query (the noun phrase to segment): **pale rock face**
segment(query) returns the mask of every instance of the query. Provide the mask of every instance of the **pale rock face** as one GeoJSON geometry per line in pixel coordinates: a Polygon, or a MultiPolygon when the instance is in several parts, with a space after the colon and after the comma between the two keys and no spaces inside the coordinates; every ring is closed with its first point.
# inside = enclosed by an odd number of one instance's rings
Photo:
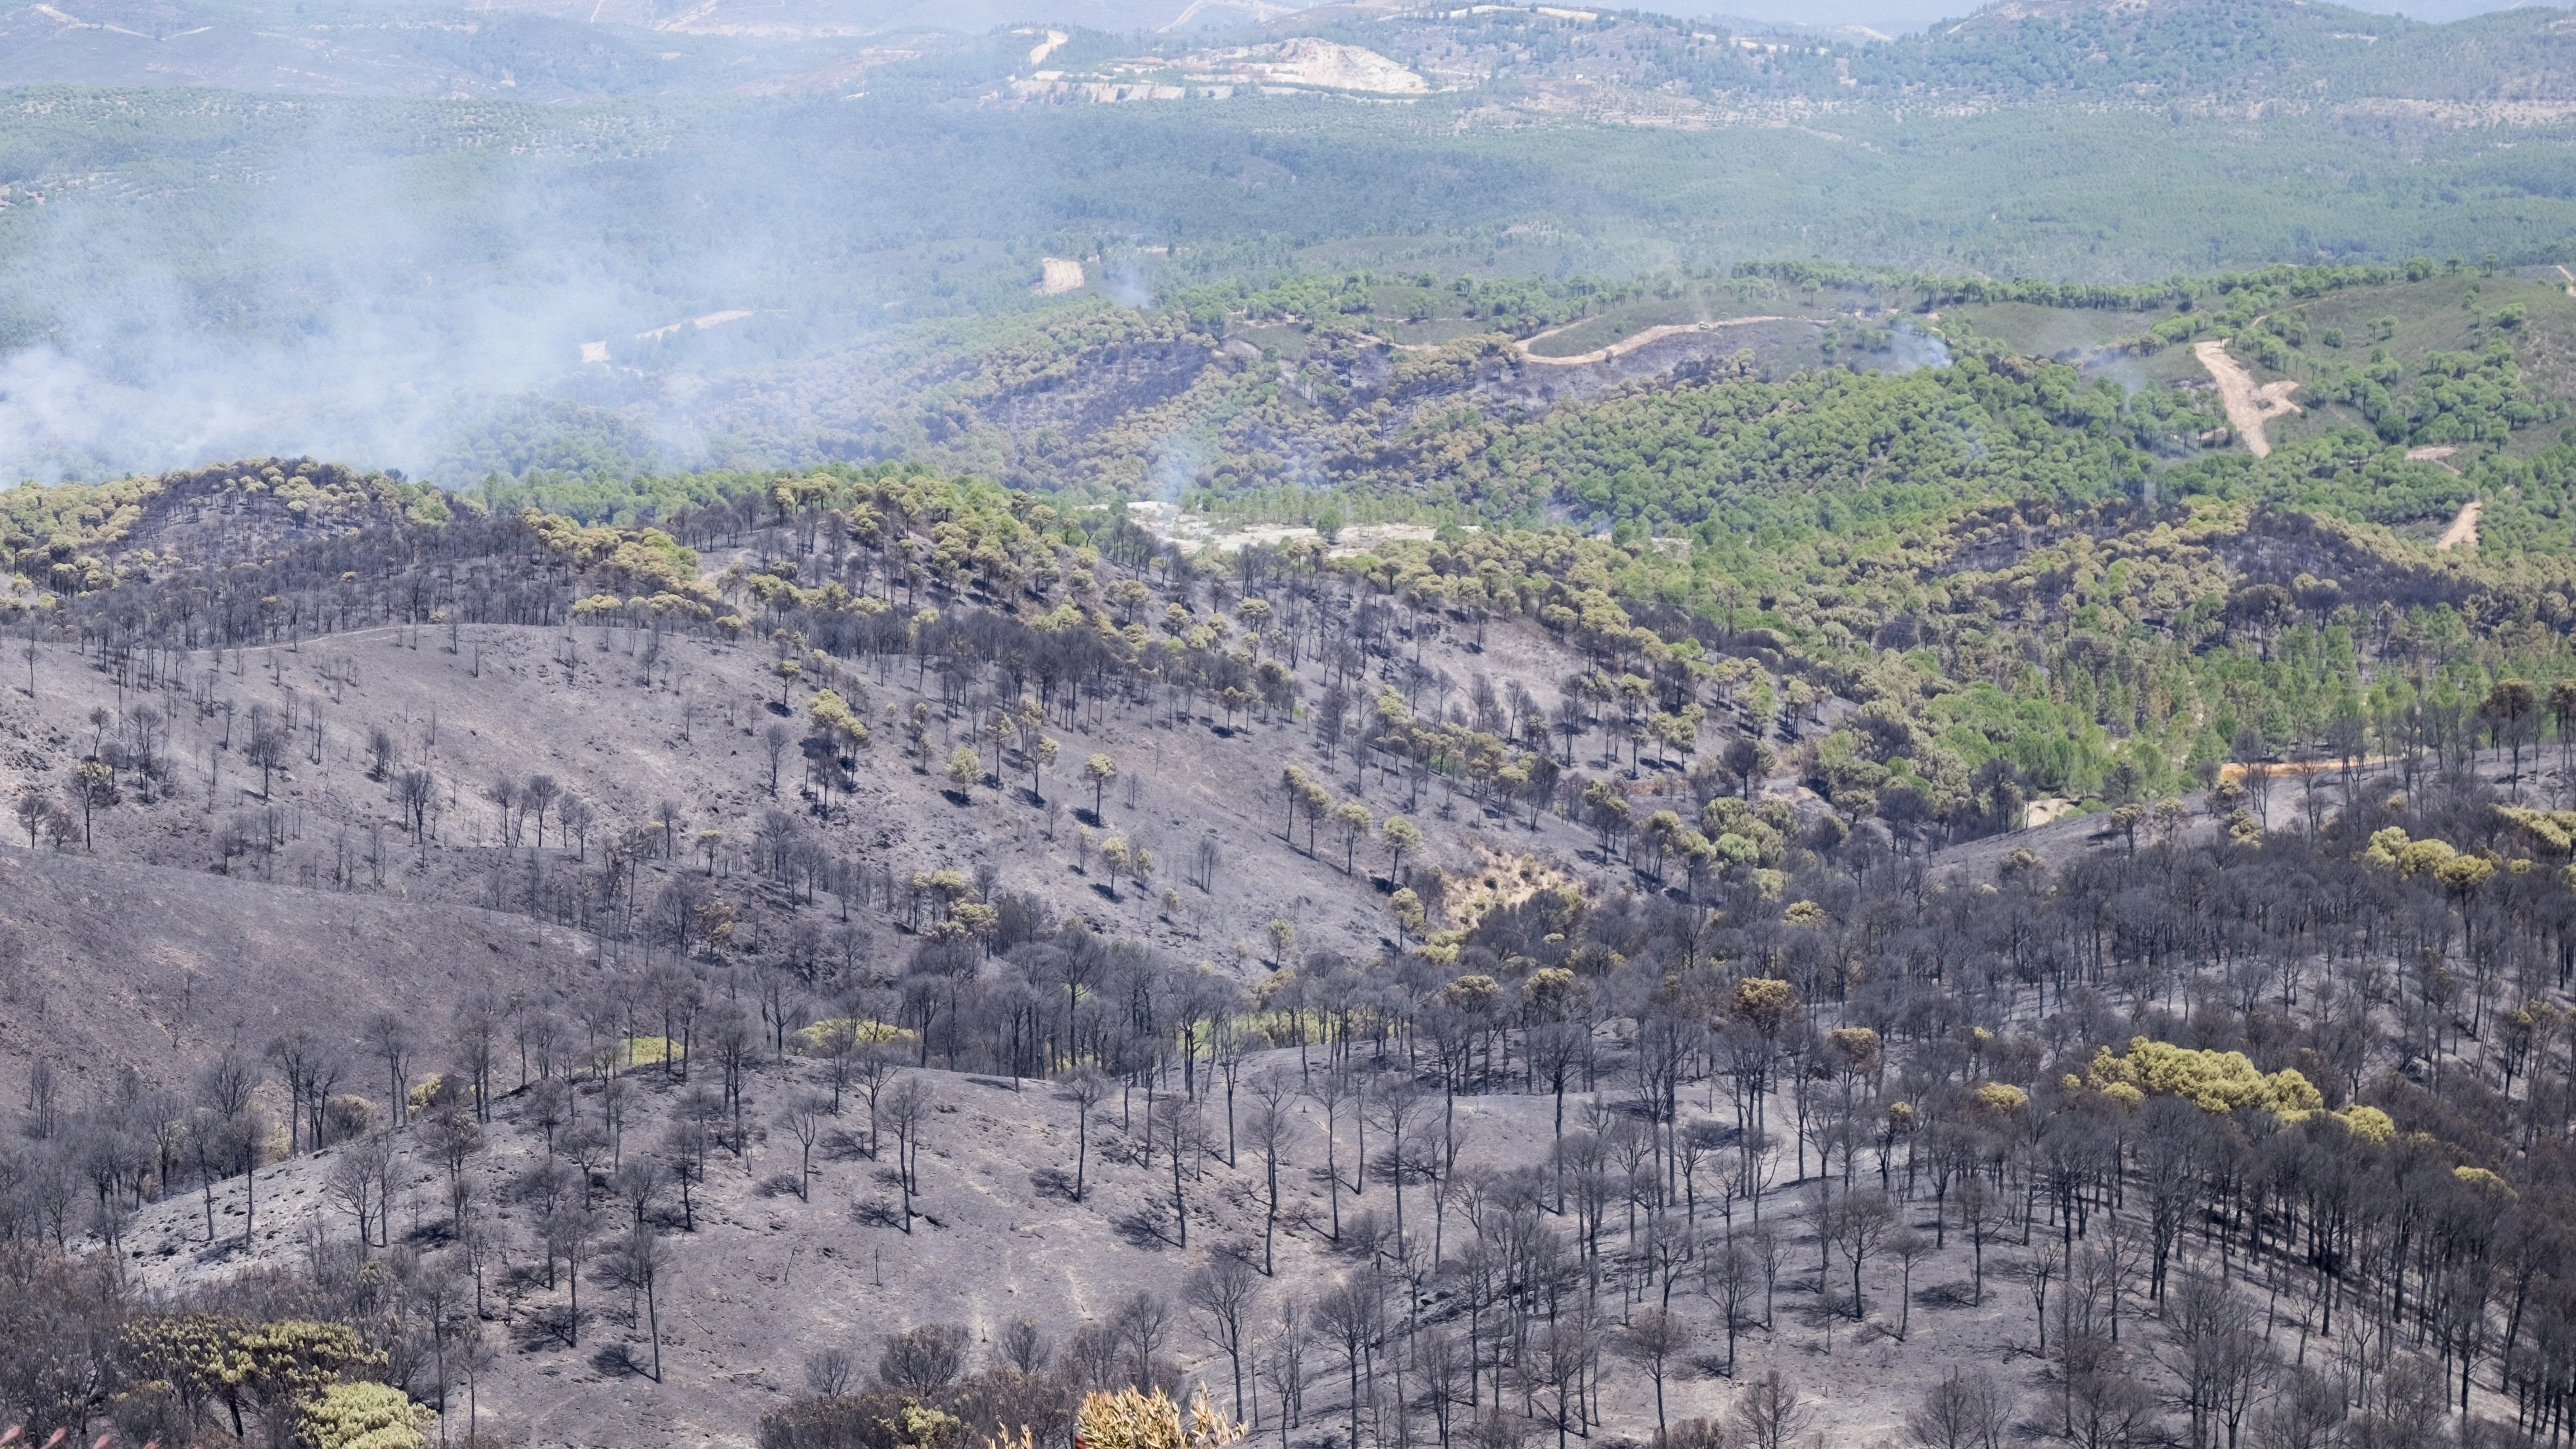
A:
{"type": "Polygon", "coordinates": [[[1302,36],[1279,44],[1274,61],[1249,63],[1245,68],[1266,73],[1266,78],[1278,83],[1392,94],[1416,95],[1429,93],[1431,87],[1424,78],[1375,51],[1302,36]]]}

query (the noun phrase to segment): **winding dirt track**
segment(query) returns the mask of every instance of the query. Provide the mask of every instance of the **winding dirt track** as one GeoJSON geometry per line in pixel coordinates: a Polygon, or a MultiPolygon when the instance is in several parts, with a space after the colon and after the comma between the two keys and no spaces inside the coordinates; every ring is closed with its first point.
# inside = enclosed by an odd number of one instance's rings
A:
{"type": "Polygon", "coordinates": [[[2258,458],[2268,456],[2271,447],[2263,429],[2272,418],[2303,411],[2287,398],[2300,384],[2294,380],[2285,380],[2257,387],[2245,369],[2226,352],[2226,338],[2196,343],[2193,353],[2216,382],[2229,423],[2249,452],[2258,458]]]}
{"type": "Polygon", "coordinates": [[[1552,366],[1580,366],[1611,360],[1670,336],[1787,320],[1776,316],[1750,316],[1680,324],[1667,324],[1650,327],[1600,349],[1569,356],[1548,356],[1535,353],[1531,348],[1538,341],[1581,323],[1577,323],[1543,332],[1514,345],[1519,356],[1527,362],[1552,366]]]}
{"type": "Polygon", "coordinates": [[[2481,501],[2473,499],[2465,503],[2436,544],[2437,551],[2446,551],[2463,546],[2474,551],[2479,546],[2478,524],[2482,508],[2481,501]]]}

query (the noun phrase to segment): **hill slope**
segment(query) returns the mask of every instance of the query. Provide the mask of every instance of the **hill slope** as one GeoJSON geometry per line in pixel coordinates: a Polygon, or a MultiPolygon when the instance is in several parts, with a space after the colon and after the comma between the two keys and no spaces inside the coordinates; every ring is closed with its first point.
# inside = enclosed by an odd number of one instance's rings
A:
{"type": "MultiPolygon", "coordinates": [[[[1513,530],[1232,535],[1204,554],[1156,538],[1217,521],[1097,508],[896,465],[693,481],[723,500],[642,529],[477,511],[246,536],[241,556],[171,547],[167,529],[267,467],[234,465],[98,494],[140,502],[101,567],[28,579],[29,685],[0,702],[24,845],[4,848],[7,1158],[0,1236],[21,1279],[0,1344],[0,1402],[37,1423],[218,1443],[230,1413],[163,1335],[349,1335],[331,1376],[382,1382],[506,1443],[785,1443],[937,1408],[961,1435],[1024,1421],[1055,1445],[1083,1389],[1202,1380],[1276,1432],[1398,1445],[1444,1414],[1499,1442],[1752,1410],[1776,1371],[1818,1431],[1871,1439],[1971,1388],[2005,1424],[2116,1414],[2149,1426],[2197,1381],[2186,1347],[2223,1333],[2248,1388],[2391,1443],[2454,1442],[2546,1388],[2482,1275],[2550,1272],[2574,1166],[2541,1122],[2571,1074],[2555,943],[2568,916],[2568,700],[2576,698],[2564,556],[2483,557],[2272,503],[1982,496],[1901,521],[1714,540],[1513,530]],[[2388,1348],[2435,1301],[2474,1306],[2480,1335],[2451,1369],[2388,1348]],[[2430,958],[2462,985],[2426,1011],[2408,972],[2430,958]],[[882,1398],[845,1394],[884,1350],[882,1398]],[[2412,1206],[2344,1215],[2341,1192],[2412,1206]]],[[[2007,416],[2061,364],[1947,370],[2007,416]]],[[[2309,477],[2338,435],[2286,443],[2242,478],[2309,477]]],[[[122,514],[45,498],[68,549],[122,514]]],[[[300,1412],[311,1384],[265,1387],[244,1414],[300,1412]]]]}

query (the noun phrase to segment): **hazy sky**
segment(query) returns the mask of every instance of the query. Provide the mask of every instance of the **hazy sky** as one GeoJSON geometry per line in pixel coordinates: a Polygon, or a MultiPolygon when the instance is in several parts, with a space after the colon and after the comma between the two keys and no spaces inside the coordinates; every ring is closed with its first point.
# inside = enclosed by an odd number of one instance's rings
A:
{"type": "MultiPolygon", "coordinates": [[[[1668,0],[1646,8],[1689,14],[1727,14],[1768,21],[1791,21],[1818,24],[1860,24],[1891,31],[1917,28],[1938,19],[1964,15],[1980,7],[1984,0],[1668,0]]],[[[2382,12],[2400,12],[2418,19],[2440,21],[2513,7],[2509,0],[2343,0],[2354,8],[2382,12]]]]}

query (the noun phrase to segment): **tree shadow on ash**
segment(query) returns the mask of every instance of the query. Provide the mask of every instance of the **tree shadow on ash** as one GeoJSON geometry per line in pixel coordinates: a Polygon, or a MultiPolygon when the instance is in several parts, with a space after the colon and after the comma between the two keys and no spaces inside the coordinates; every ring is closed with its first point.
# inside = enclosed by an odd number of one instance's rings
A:
{"type": "Polygon", "coordinates": [[[853,1219],[862,1226],[881,1227],[907,1230],[902,1208],[896,1200],[882,1195],[878,1195],[852,1202],[851,1211],[853,1219]]]}
{"type": "MultiPolygon", "coordinates": [[[[545,1347],[569,1344],[574,1340],[569,1307],[562,1303],[536,1306],[518,1320],[518,1342],[522,1351],[534,1351],[545,1347]]],[[[584,1311],[585,1322],[592,1316],[584,1311]]]]}
{"type": "Polygon", "coordinates": [[[1965,1279],[1926,1285],[1916,1290],[1912,1299],[1918,1307],[1930,1309],[1946,1309],[1969,1308],[1980,1306],[1973,1284],[1965,1279]]]}
{"type": "Polygon", "coordinates": [[[1170,1244],[1166,1229],[1169,1219],[1168,1205],[1149,1199],[1145,1204],[1130,1212],[1112,1218],[1112,1225],[1119,1237],[1131,1246],[1147,1249],[1159,1249],[1170,1244]]]}

